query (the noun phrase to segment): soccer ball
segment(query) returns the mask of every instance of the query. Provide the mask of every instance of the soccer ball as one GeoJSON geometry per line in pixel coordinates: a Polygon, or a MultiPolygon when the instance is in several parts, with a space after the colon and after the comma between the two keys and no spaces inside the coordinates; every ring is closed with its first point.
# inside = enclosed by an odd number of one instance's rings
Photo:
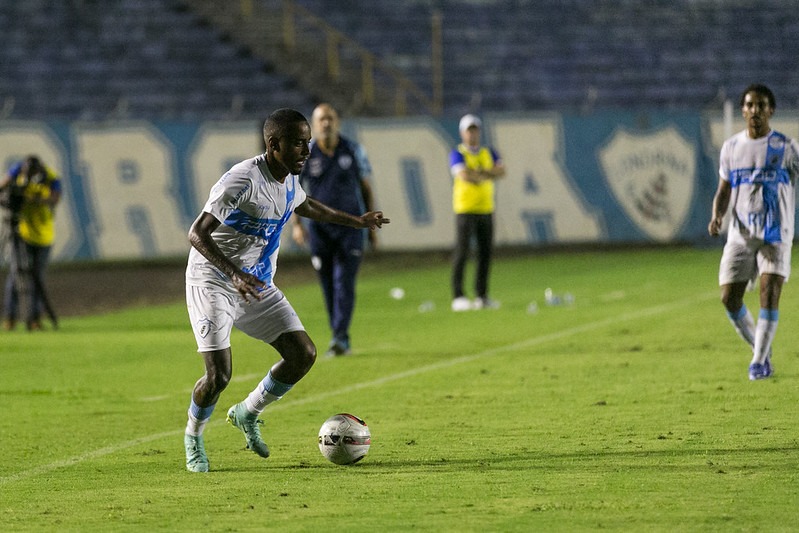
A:
{"type": "Polygon", "coordinates": [[[359,461],[368,453],[371,443],[371,435],[366,423],[361,419],[351,414],[341,413],[330,417],[324,422],[319,431],[318,440],[319,449],[323,456],[333,463],[340,465],[348,465],[359,461]]]}

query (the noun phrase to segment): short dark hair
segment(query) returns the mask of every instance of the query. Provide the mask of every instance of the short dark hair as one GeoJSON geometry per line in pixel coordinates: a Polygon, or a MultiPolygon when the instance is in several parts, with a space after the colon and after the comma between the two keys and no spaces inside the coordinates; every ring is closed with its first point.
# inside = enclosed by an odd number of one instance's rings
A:
{"type": "Polygon", "coordinates": [[[743,107],[746,95],[751,92],[753,92],[759,95],[764,96],[768,99],[769,105],[772,109],[776,109],[776,101],[773,93],[766,85],[762,84],[755,83],[748,86],[742,93],[740,99],[740,106],[743,107]]]}
{"type": "Polygon", "coordinates": [[[298,111],[288,108],[283,108],[275,110],[265,121],[263,128],[264,140],[271,136],[279,138],[285,137],[289,132],[289,127],[294,124],[301,122],[308,123],[306,117],[298,111]]]}

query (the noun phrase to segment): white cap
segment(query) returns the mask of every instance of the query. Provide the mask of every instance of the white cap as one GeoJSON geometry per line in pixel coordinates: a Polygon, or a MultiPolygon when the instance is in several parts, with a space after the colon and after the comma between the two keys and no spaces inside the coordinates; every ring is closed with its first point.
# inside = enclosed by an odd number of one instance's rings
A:
{"type": "Polygon", "coordinates": [[[462,132],[466,131],[471,126],[481,127],[481,120],[476,116],[472,114],[467,114],[461,118],[459,125],[459,131],[462,132]]]}

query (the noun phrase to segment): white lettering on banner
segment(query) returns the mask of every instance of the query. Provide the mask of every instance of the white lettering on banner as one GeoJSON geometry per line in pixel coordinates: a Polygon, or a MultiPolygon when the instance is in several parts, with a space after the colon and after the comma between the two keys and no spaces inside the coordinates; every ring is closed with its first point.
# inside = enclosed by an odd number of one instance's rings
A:
{"type": "Polygon", "coordinates": [[[251,121],[246,123],[209,123],[200,128],[188,155],[190,159],[193,177],[191,181],[194,187],[195,202],[193,204],[198,215],[207,200],[212,187],[231,166],[249,157],[253,157],[263,152],[262,134],[259,127],[255,127],[251,121]]]}
{"type": "Polygon", "coordinates": [[[686,221],[694,194],[696,179],[696,154],[693,145],[684,139],[674,127],[669,127],[654,133],[633,134],[621,129],[616,131],[613,137],[600,151],[600,158],[604,174],[610,189],[627,215],[644,233],[659,241],[667,241],[676,236],[686,221]]]}
{"type": "Polygon", "coordinates": [[[80,125],[73,128],[77,157],[81,164],[93,213],[93,230],[98,257],[102,259],[185,255],[188,250],[187,234],[188,225],[181,217],[172,180],[177,171],[167,140],[149,124],[134,122],[110,127],[80,125]]]}
{"type": "Polygon", "coordinates": [[[357,126],[357,140],[364,146],[373,168],[372,183],[379,208],[392,220],[389,229],[380,233],[380,239],[386,249],[438,249],[452,246],[454,235],[454,216],[452,212],[452,180],[449,169],[449,153],[454,146],[450,136],[445,133],[435,121],[423,119],[418,121],[358,121],[357,126]]]}
{"type": "Polygon", "coordinates": [[[72,257],[78,244],[78,238],[74,213],[75,211],[70,189],[70,176],[68,160],[63,144],[55,137],[45,123],[13,121],[3,121],[0,127],[0,162],[3,166],[1,175],[5,176],[10,165],[31,154],[37,154],[44,164],[53,170],[61,179],[63,192],[61,200],[55,211],[55,227],[56,239],[53,246],[51,258],[55,260],[72,257]]]}
{"type": "Polygon", "coordinates": [[[581,196],[578,188],[572,184],[562,164],[563,154],[561,143],[562,134],[559,121],[554,118],[516,119],[497,119],[488,121],[492,135],[489,143],[498,151],[507,170],[506,176],[497,182],[497,197],[495,223],[496,242],[500,244],[587,242],[599,240],[604,234],[600,214],[592,210],[581,196]]]}

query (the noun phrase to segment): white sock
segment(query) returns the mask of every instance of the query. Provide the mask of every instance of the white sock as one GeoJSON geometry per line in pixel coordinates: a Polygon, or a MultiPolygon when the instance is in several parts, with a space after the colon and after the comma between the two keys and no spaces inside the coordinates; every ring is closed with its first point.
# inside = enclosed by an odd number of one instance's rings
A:
{"type": "Polygon", "coordinates": [[[727,312],[728,318],[741,338],[751,346],[754,346],[755,342],[755,324],[751,314],[745,305],[743,305],[740,310],[734,313],[727,312]]]}
{"type": "Polygon", "coordinates": [[[271,370],[267,375],[249,395],[244,401],[248,411],[254,414],[258,414],[262,413],[266,406],[282,398],[293,386],[293,384],[285,384],[273,379],[271,370]]]}
{"type": "Polygon", "coordinates": [[[206,407],[199,407],[192,399],[188,413],[188,420],[185,432],[186,435],[195,436],[199,436],[203,434],[204,429],[212,414],[216,404],[206,407]]]}
{"type": "Polygon", "coordinates": [[[764,364],[765,361],[771,350],[772,342],[774,338],[778,323],[779,313],[777,309],[761,309],[757,323],[752,364],[764,364]]]}

